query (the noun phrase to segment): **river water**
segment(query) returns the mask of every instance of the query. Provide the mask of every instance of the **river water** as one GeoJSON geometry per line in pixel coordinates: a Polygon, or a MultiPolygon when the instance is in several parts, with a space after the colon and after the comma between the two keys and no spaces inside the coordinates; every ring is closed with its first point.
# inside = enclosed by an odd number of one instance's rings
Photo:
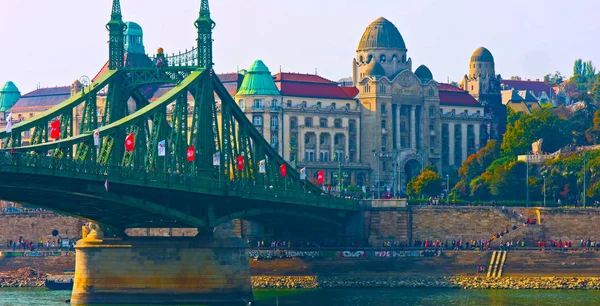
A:
{"type": "MultiPolygon", "coordinates": [[[[528,306],[589,305],[600,305],[600,291],[569,291],[499,290],[471,290],[449,289],[327,289],[323,290],[255,290],[256,301],[251,305],[258,306],[273,306],[277,305],[286,306],[364,306],[391,306],[408,305],[437,306],[442,305],[479,306],[483,305],[502,306],[524,305],[528,306]]],[[[0,289],[0,306],[7,306],[44,306],[67,305],[64,301],[70,297],[70,291],[50,291],[42,289],[0,289]]]]}

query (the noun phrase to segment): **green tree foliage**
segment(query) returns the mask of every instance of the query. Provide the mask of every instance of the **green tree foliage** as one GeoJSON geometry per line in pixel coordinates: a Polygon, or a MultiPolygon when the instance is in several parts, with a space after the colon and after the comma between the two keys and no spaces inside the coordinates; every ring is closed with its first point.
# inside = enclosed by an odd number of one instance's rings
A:
{"type": "Polygon", "coordinates": [[[544,76],[544,82],[551,86],[558,85],[556,84],[560,84],[563,82],[564,78],[559,71],[557,71],[553,74],[548,74],[544,76]]]}
{"type": "MultiPolygon", "coordinates": [[[[472,180],[481,175],[496,159],[500,157],[500,149],[496,140],[490,140],[480,151],[475,154],[470,155],[462,164],[458,172],[460,180],[453,189],[453,192],[461,197],[474,196],[471,187],[475,186],[479,187],[479,185],[473,185],[472,180]]],[[[476,194],[480,195],[482,194],[478,193],[476,194]]]]}
{"type": "Polygon", "coordinates": [[[501,147],[502,151],[502,155],[516,158],[517,155],[525,154],[531,151],[531,144],[541,138],[544,138],[543,147],[544,152],[553,152],[559,149],[565,145],[567,140],[562,129],[564,122],[554,114],[551,109],[541,109],[534,111],[532,115],[523,114],[521,118],[517,120],[512,124],[508,124],[506,133],[504,135],[501,147]]]}
{"type": "Polygon", "coordinates": [[[435,171],[429,170],[425,170],[418,176],[412,179],[408,184],[407,188],[411,188],[412,195],[419,195],[421,194],[429,196],[436,196],[441,193],[442,185],[441,177],[435,171]]]}

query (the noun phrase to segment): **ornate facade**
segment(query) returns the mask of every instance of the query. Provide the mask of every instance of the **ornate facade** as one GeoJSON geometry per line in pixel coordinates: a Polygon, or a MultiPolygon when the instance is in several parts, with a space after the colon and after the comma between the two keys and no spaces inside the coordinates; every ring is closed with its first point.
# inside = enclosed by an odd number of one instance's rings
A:
{"type": "Polygon", "coordinates": [[[248,118],[270,143],[284,158],[298,169],[306,168],[307,179],[316,182],[317,172],[323,170],[325,174],[325,186],[331,186],[331,191],[336,191],[340,185],[366,186],[368,181],[369,167],[361,161],[361,143],[360,138],[361,110],[356,96],[358,92],[355,87],[338,86],[338,84],[317,75],[292,73],[279,73],[273,76],[263,62],[258,60],[249,69],[238,74],[228,74],[219,76],[248,118]]]}
{"type": "Polygon", "coordinates": [[[371,166],[373,179],[372,185],[373,189],[398,191],[403,189],[409,179],[417,174],[426,165],[431,164],[441,169],[441,128],[439,114],[440,105],[439,85],[433,78],[431,73],[427,67],[421,66],[413,73],[412,68],[412,61],[407,55],[407,49],[401,34],[393,24],[384,18],[379,18],[369,25],[361,38],[357,51],[357,56],[352,62],[353,82],[359,91],[358,97],[362,108],[362,118],[361,139],[365,140],[362,145],[361,154],[364,162],[371,166]]]}

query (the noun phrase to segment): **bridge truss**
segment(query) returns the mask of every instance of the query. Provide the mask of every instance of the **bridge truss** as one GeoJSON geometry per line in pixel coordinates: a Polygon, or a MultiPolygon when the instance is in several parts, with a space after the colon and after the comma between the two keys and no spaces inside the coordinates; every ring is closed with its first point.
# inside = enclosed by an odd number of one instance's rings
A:
{"type": "MultiPolygon", "coordinates": [[[[178,225],[210,228],[232,218],[241,218],[269,214],[305,214],[317,219],[328,218],[317,209],[328,209],[340,212],[357,210],[356,203],[323,195],[321,189],[306,180],[274,150],[247,118],[227,91],[212,68],[212,30],[215,24],[211,19],[207,0],[202,0],[200,15],[195,25],[198,30],[198,45],[190,51],[167,57],[161,52],[144,60],[145,65],[126,66],[123,39],[124,25],[118,0],[114,0],[111,19],[107,26],[110,34],[108,70],[66,101],[31,119],[14,124],[11,131],[1,130],[0,171],[4,172],[62,178],[70,184],[78,184],[78,179],[96,183],[115,183],[123,192],[128,185],[139,193],[110,199],[112,191],[108,188],[98,201],[127,204],[128,210],[119,212],[110,218],[106,207],[95,211],[90,206],[86,210],[49,203],[42,204],[55,210],[119,227],[148,226],[151,221],[155,226],[178,225]],[[191,202],[166,204],[153,203],[146,190],[162,190],[161,197],[170,190],[206,195],[198,201],[212,199],[212,203],[195,212],[191,202]],[[168,91],[152,102],[144,93],[145,88],[166,84],[170,86],[168,91]],[[215,199],[234,199],[250,204],[245,207],[239,203],[220,207],[215,199]],[[159,216],[136,225],[143,216],[131,212],[137,209],[159,216]],[[259,202],[285,203],[306,208],[294,210],[275,205],[261,206],[259,202]],[[31,143],[23,143],[24,133],[31,133],[31,143]],[[49,131],[58,127],[58,138],[49,131]],[[99,107],[99,100],[104,100],[104,107],[99,107]],[[287,168],[283,176],[281,167],[287,168]]],[[[21,182],[35,188],[32,182],[21,182]]]]}

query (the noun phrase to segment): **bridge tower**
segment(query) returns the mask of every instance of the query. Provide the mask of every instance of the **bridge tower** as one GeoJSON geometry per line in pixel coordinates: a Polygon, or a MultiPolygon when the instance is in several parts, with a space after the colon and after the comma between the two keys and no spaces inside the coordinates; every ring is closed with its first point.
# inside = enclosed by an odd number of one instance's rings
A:
{"type": "MultiPolygon", "coordinates": [[[[212,31],[216,24],[211,18],[209,4],[208,0],[202,0],[198,19],[193,23],[197,29],[197,65],[201,68],[207,68],[210,72],[209,77],[204,80],[202,86],[203,90],[201,94],[204,103],[194,110],[194,117],[193,128],[191,132],[191,143],[197,149],[199,158],[195,162],[194,166],[201,172],[208,172],[213,169],[211,156],[216,152],[214,143],[218,143],[218,131],[212,119],[216,117],[216,110],[212,107],[215,103],[214,92],[212,81],[213,73],[212,68],[213,64],[212,43],[212,31]],[[212,131],[212,133],[198,131],[212,131]]],[[[224,135],[225,138],[230,135],[224,135]]]]}
{"type": "Polygon", "coordinates": [[[209,4],[208,0],[202,0],[198,19],[196,21],[194,24],[197,29],[198,33],[197,43],[198,57],[198,67],[204,68],[211,69],[213,65],[212,50],[212,31],[216,24],[210,17],[210,11],[209,4]]]}
{"type": "Polygon", "coordinates": [[[106,27],[109,32],[109,69],[114,70],[123,67],[124,63],[125,46],[124,45],[124,31],[126,30],[126,26],[122,19],[121,9],[120,4],[120,0],[113,0],[111,18],[106,27]]]}

